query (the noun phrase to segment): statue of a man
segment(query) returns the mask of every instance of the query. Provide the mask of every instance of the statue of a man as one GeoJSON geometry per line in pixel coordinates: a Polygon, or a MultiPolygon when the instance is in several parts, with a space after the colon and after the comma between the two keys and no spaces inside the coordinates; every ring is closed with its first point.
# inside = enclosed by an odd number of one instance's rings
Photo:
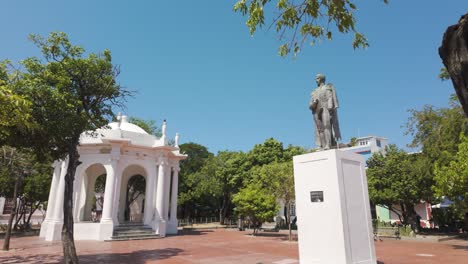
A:
{"type": "Polygon", "coordinates": [[[321,74],[317,74],[316,79],[318,87],[312,91],[309,107],[313,114],[315,126],[315,145],[321,149],[328,149],[336,147],[338,141],[341,140],[341,135],[339,127],[337,112],[338,102],[335,89],[332,84],[325,84],[325,75],[321,74]]]}

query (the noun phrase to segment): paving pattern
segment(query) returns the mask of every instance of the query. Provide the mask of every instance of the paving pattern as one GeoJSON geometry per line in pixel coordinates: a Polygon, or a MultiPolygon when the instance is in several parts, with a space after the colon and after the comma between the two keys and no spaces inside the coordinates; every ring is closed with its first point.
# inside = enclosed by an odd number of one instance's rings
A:
{"type": "MultiPolygon", "coordinates": [[[[298,248],[296,242],[288,242],[286,233],[263,233],[259,236],[255,237],[250,236],[248,232],[221,229],[201,230],[187,231],[178,236],[173,236],[162,239],[106,242],[86,241],[77,241],[76,245],[81,263],[133,263],[137,264],[150,263],[166,264],[189,263],[218,264],[238,263],[269,264],[298,264],[298,248]]],[[[453,240],[440,243],[434,242],[385,240],[380,242],[375,242],[379,264],[432,263],[468,263],[468,241],[453,240]]],[[[0,263],[4,264],[23,263],[60,263],[62,259],[62,250],[60,242],[46,242],[37,237],[12,238],[11,244],[12,250],[8,252],[0,252],[0,263]]],[[[0,241],[1,246],[4,241],[0,241]]]]}

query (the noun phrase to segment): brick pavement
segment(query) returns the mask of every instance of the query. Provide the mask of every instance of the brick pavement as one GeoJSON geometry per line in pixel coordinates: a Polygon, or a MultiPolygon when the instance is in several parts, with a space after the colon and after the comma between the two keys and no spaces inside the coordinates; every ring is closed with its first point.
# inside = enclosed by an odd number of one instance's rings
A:
{"type": "MultiPolygon", "coordinates": [[[[162,239],[131,241],[105,242],[87,241],[77,241],[76,244],[81,263],[151,263],[166,264],[189,263],[220,264],[236,263],[289,264],[298,263],[297,242],[288,242],[286,234],[272,233],[265,233],[257,237],[250,236],[248,232],[241,232],[232,230],[214,229],[212,230],[196,230],[177,236],[173,236],[162,239]]],[[[430,242],[385,240],[376,244],[376,250],[379,262],[387,264],[424,263],[467,263],[468,255],[468,241],[460,241],[454,240],[441,243],[430,242]]],[[[58,263],[62,260],[61,253],[61,242],[52,243],[44,241],[38,237],[12,238],[10,252],[0,252],[0,263],[10,264],[17,263],[58,263]]]]}

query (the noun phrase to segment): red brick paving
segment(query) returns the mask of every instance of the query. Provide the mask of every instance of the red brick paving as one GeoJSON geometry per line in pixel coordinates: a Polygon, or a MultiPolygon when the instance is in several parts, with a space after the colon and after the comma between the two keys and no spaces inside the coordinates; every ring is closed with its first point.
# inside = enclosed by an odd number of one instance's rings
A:
{"type": "MultiPolygon", "coordinates": [[[[241,232],[221,229],[190,231],[182,235],[169,237],[162,239],[112,242],[80,241],[75,242],[80,259],[80,263],[156,263],[160,264],[195,263],[217,264],[238,263],[260,263],[291,264],[298,263],[297,242],[287,242],[285,234],[269,233],[256,237],[250,237],[248,232],[241,232]]],[[[386,264],[424,263],[468,263],[468,241],[453,240],[441,243],[432,242],[384,240],[376,243],[376,251],[379,262],[386,264]]],[[[11,242],[12,251],[8,252],[0,252],[0,263],[10,264],[15,263],[59,263],[62,259],[61,242],[48,243],[37,237],[24,237],[22,238],[13,238],[11,242]]]]}

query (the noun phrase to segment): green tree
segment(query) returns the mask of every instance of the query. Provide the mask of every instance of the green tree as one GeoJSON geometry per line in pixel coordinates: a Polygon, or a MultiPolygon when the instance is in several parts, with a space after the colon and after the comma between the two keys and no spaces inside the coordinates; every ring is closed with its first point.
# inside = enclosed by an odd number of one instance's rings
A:
{"type": "Polygon", "coordinates": [[[106,50],[100,54],[92,53],[85,54],[85,50],[81,47],[71,44],[66,34],[61,32],[53,32],[46,38],[36,35],[31,35],[30,39],[42,52],[43,60],[36,58],[29,58],[23,61],[24,72],[17,93],[27,98],[31,103],[31,115],[37,128],[34,133],[18,132],[16,144],[23,146],[29,143],[36,153],[48,153],[55,159],[67,157],[69,161],[65,178],[64,207],[64,221],[62,233],[62,241],[65,263],[78,263],[73,236],[73,217],[72,213],[73,203],[72,199],[74,175],[77,167],[80,163],[77,149],[79,142],[80,135],[86,131],[93,131],[106,125],[114,115],[112,110],[114,106],[123,106],[124,98],[130,94],[117,83],[116,78],[119,73],[118,67],[113,66],[110,51],[106,50]]]}
{"type": "Polygon", "coordinates": [[[416,213],[414,209],[414,205],[421,202],[421,200],[428,200],[432,195],[431,189],[432,183],[432,174],[427,170],[428,166],[427,160],[421,158],[420,154],[409,154],[393,145],[388,145],[385,150],[385,156],[382,152],[375,153],[368,159],[367,163],[368,167],[367,171],[369,194],[370,200],[375,204],[382,205],[397,214],[404,225],[412,224],[413,230],[416,225],[416,213]]]}
{"type": "MultiPolygon", "coordinates": [[[[435,201],[446,195],[441,193],[442,188],[439,182],[444,178],[440,170],[442,168],[448,167],[454,160],[459,149],[462,137],[468,135],[468,119],[464,117],[463,111],[455,96],[452,96],[450,100],[450,106],[445,108],[438,108],[427,105],[421,110],[410,110],[411,116],[408,121],[407,126],[407,134],[413,135],[413,140],[409,146],[420,148],[421,152],[418,156],[420,161],[414,165],[421,164],[420,168],[427,176],[426,178],[431,180],[435,192],[432,199],[435,201]],[[435,176],[436,169],[439,170],[438,176],[435,176]]],[[[456,216],[456,214],[448,214],[448,216],[456,216]]],[[[452,218],[452,222],[456,220],[452,218]]]]}
{"type": "Polygon", "coordinates": [[[188,155],[188,159],[181,161],[180,168],[181,166],[179,177],[179,186],[178,203],[181,209],[183,218],[189,218],[193,216],[199,200],[203,192],[204,187],[200,186],[205,180],[200,173],[200,172],[209,158],[213,157],[213,154],[209,152],[206,147],[196,143],[191,142],[179,145],[181,153],[184,153],[188,155]]]}
{"type": "MultiPolygon", "coordinates": [[[[303,44],[309,41],[312,44],[325,38],[331,40],[333,35],[336,31],[343,34],[350,33],[354,33],[354,39],[352,43],[353,48],[364,48],[369,45],[365,36],[356,30],[356,19],[354,13],[357,9],[355,1],[329,0],[324,1],[314,0],[293,1],[289,0],[279,0],[275,1],[267,0],[238,0],[233,7],[234,11],[238,12],[247,17],[247,25],[252,36],[257,29],[265,25],[265,10],[275,9],[276,12],[270,27],[274,27],[279,36],[279,38],[283,43],[279,48],[279,55],[284,56],[292,52],[295,55],[299,52],[303,44]],[[276,2],[275,6],[270,8],[266,7],[272,2],[276,2]]],[[[383,0],[386,4],[389,0],[383,0]]]]}
{"type": "Polygon", "coordinates": [[[0,195],[9,197],[13,197],[13,207],[8,222],[3,248],[3,250],[9,250],[9,245],[11,234],[13,221],[16,215],[18,208],[17,199],[19,195],[21,185],[24,180],[26,174],[29,173],[30,166],[28,157],[24,152],[20,152],[15,148],[3,146],[2,149],[2,155],[0,158],[1,163],[0,170],[0,195]]]}
{"type": "Polygon", "coordinates": [[[12,133],[12,128],[17,129],[26,130],[30,128],[31,108],[31,102],[23,96],[16,93],[15,91],[18,81],[21,77],[21,72],[13,68],[12,64],[8,61],[0,61],[0,143],[6,140],[8,136],[12,133]]]}
{"type": "Polygon", "coordinates": [[[254,236],[258,230],[264,222],[273,219],[279,209],[277,203],[275,195],[261,186],[260,184],[248,184],[245,188],[241,189],[238,193],[233,196],[233,202],[236,206],[235,211],[240,215],[246,217],[250,220],[254,227],[253,234],[254,236]]]}
{"type": "Polygon", "coordinates": [[[462,134],[460,137],[461,142],[458,147],[458,152],[446,166],[440,166],[437,162],[435,165],[434,175],[435,183],[434,189],[437,196],[441,197],[444,196],[455,202],[455,206],[461,211],[468,212],[468,137],[462,134]]]}
{"type": "Polygon", "coordinates": [[[357,144],[357,138],[356,137],[352,137],[350,140],[350,144],[349,142],[350,147],[356,146],[357,144]]]}
{"type": "Polygon", "coordinates": [[[153,120],[145,120],[140,118],[134,117],[130,117],[129,119],[129,123],[135,124],[147,132],[148,134],[160,137],[162,136],[162,133],[160,128],[156,126],[156,122],[153,120]]]}
{"type": "Polygon", "coordinates": [[[34,154],[29,149],[18,149],[6,146],[2,146],[0,150],[1,154],[0,159],[0,196],[9,197],[13,197],[13,206],[8,223],[4,246],[4,250],[9,250],[9,242],[11,230],[16,230],[21,220],[23,228],[28,229],[32,214],[47,201],[51,178],[52,169],[50,165],[50,160],[38,160],[34,154]],[[19,204],[16,202],[19,200],[19,204]]]}
{"type": "Polygon", "coordinates": [[[281,200],[284,204],[285,208],[286,223],[288,227],[289,231],[289,239],[290,241],[292,236],[291,231],[291,226],[292,222],[291,215],[291,208],[294,203],[295,197],[293,166],[291,161],[279,163],[275,162],[263,166],[259,169],[254,177],[254,181],[255,181],[275,196],[277,200],[281,200]]]}
{"type": "Polygon", "coordinates": [[[244,181],[248,176],[249,171],[251,167],[246,154],[242,152],[224,151],[220,151],[210,164],[213,168],[211,171],[211,177],[207,176],[213,184],[219,186],[219,192],[221,201],[219,210],[220,214],[220,223],[224,224],[227,217],[231,215],[232,209],[232,196],[239,191],[244,181]]]}
{"type": "Polygon", "coordinates": [[[442,167],[450,161],[452,156],[457,152],[460,141],[460,134],[468,135],[468,119],[464,117],[463,111],[461,107],[453,96],[450,100],[450,107],[446,108],[439,108],[429,105],[424,106],[422,110],[410,110],[411,115],[406,125],[407,129],[406,134],[413,136],[413,140],[408,146],[416,148],[421,148],[423,155],[427,157],[432,163],[438,162],[442,167]]]}
{"type": "Polygon", "coordinates": [[[272,138],[270,138],[261,144],[256,144],[250,152],[248,153],[252,166],[260,166],[274,162],[279,162],[284,160],[284,152],[283,143],[280,142],[272,138]]]}
{"type": "Polygon", "coordinates": [[[298,146],[288,145],[288,147],[287,148],[283,150],[283,156],[282,161],[287,162],[292,162],[294,156],[300,155],[304,154],[308,152],[305,148],[298,146]]]}

